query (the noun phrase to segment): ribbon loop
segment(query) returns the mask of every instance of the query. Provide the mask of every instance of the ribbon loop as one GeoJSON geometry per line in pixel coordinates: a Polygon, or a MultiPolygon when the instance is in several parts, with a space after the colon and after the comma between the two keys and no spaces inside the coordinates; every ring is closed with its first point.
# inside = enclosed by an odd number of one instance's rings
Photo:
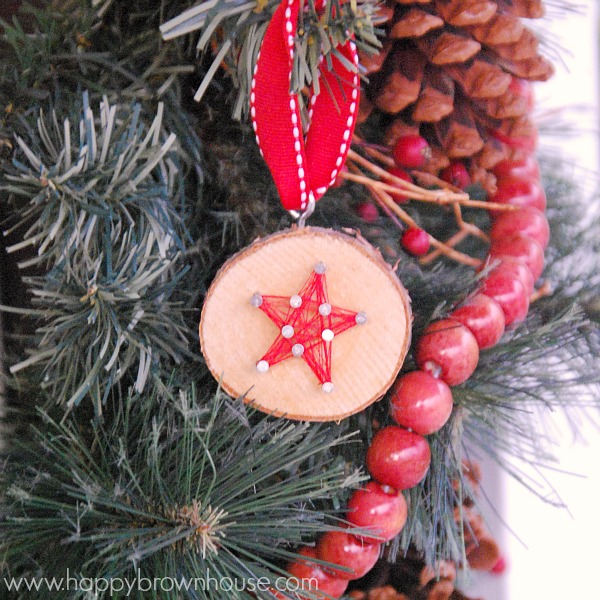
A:
{"type": "Polygon", "coordinates": [[[288,210],[305,210],[311,197],[316,201],[323,195],[334,181],[343,165],[350,146],[358,109],[359,95],[358,58],[354,42],[350,41],[335,48],[343,60],[332,53],[330,70],[322,59],[319,73],[320,95],[311,97],[309,110],[310,126],[307,136],[303,133],[298,95],[290,91],[294,57],[295,37],[301,0],[283,0],[275,12],[265,34],[257,60],[252,82],[250,110],[258,145],[272,175],[283,205],[288,210]],[[354,65],[355,71],[347,66],[354,65]]]}

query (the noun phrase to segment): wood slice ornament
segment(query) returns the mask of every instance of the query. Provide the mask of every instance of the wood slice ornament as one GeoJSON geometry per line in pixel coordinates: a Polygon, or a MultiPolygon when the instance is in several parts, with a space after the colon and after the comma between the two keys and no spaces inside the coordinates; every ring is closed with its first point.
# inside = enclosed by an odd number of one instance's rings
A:
{"type": "Polygon", "coordinates": [[[242,397],[264,412],[297,420],[336,421],[360,411],[381,397],[394,381],[402,365],[410,343],[411,311],[407,293],[392,270],[373,247],[360,238],[321,228],[307,227],[284,231],[257,241],[228,261],[220,271],[207,294],[200,323],[200,342],[208,367],[228,394],[242,397]]]}
{"type": "Polygon", "coordinates": [[[301,99],[290,89],[300,0],[284,0],[277,8],[264,35],[251,83],[250,112],[258,146],[272,174],[283,207],[299,217],[299,227],[261,239],[229,260],[219,272],[206,297],[200,324],[200,342],[208,367],[227,393],[243,398],[265,412],[294,419],[316,421],[338,420],[358,412],[382,396],[397,376],[409,347],[411,318],[408,295],[381,255],[360,237],[303,225],[315,203],[335,181],[348,153],[358,112],[360,90],[357,49],[352,40],[340,45],[319,70],[319,95],[311,91],[308,134],[302,131],[301,99]]]}

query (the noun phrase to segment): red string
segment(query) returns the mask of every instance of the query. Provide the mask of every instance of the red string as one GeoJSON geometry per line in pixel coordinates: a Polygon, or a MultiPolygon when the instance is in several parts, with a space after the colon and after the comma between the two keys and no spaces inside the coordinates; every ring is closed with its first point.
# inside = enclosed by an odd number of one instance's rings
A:
{"type": "Polygon", "coordinates": [[[274,342],[261,359],[271,366],[293,357],[293,348],[299,344],[304,350],[300,356],[308,365],[315,374],[321,384],[332,382],[332,367],[331,363],[332,343],[327,330],[333,333],[332,338],[357,325],[357,312],[352,311],[329,305],[325,274],[313,272],[298,294],[301,300],[301,305],[295,309],[290,303],[290,296],[262,296],[261,310],[273,321],[280,331],[274,342]],[[285,326],[293,327],[293,334],[287,338],[282,334],[285,326]],[[331,308],[329,314],[322,314],[318,309],[323,306],[331,308]]]}
{"type": "Polygon", "coordinates": [[[297,24],[301,0],[283,0],[269,23],[258,55],[252,82],[250,111],[257,142],[272,175],[284,207],[289,210],[305,209],[311,197],[318,200],[334,182],[344,162],[349,149],[356,121],[359,98],[358,58],[354,42],[350,41],[336,48],[339,57],[332,53],[329,66],[322,62],[319,74],[320,94],[311,99],[309,115],[311,119],[309,134],[303,135],[298,95],[290,92],[297,24]]]}

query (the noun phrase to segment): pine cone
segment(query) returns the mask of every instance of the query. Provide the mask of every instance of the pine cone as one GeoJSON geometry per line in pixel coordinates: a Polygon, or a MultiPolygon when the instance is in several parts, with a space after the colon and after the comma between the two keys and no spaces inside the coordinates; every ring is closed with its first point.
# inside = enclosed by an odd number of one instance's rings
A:
{"type": "Polygon", "coordinates": [[[538,38],[524,23],[524,19],[538,18],[545,12],[540,0],[389,0],[379,20],[387,21],[384,48],[379,57],[362,57],[370,78],[361,116],[363,121],[372,110],[394,115],[392,130],[384,136],[387,144],[397,138],[396,131],[400,128],[417,127],[433,148],[438,148],[438,164],[429,168],[430,173],[444,161],[439,158],[464,160],[472,178],[493,193],[495,178],[490,172],[496,163],[507,158],[517,159],[525,148],[521,139],[536,136],[527,115],[530,109],[528,81],[549,79],[553,72],[552,64],[538,53],[538,38]]]}

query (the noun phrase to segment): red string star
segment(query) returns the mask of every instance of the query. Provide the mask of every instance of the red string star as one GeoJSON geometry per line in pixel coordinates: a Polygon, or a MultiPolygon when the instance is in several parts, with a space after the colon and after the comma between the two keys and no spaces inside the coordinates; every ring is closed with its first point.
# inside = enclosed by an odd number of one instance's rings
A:
{"type": "Polygon", "coordinates": [[[323,263],[317,263],[314,270],[298,294],[291,296],[262,296],[258,293],[254,295],[251,302],[266,314],[279,329],[279,334],[265,354],[257,364],[257,371],[265,372],[273,365],[293,357],[301,357],[313,371],[326,392],[333,391],[331,371],[332,342],[335,336],[355,326],[366,322],[366,314],[333,306],[329,303],[325,275],[325,267],[323,263]]]}

